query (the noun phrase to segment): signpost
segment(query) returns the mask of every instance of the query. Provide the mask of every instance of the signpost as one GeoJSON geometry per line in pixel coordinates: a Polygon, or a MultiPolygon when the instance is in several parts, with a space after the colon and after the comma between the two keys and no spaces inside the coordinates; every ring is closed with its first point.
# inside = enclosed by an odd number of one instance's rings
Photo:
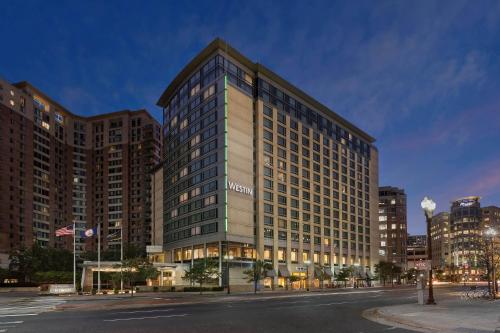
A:
{"type": "Polygon", "coordinates": [[[431,261],[429,260],[420,260],[415,262],[415,267],[417,270],[428,271],[431,269],[431,261]]]}
{"type": "Polygon", "coordinates": [[[424,303],[424,294],[425,284],[424,273],[419,273],[424,271],[429,272],[431,268],[431,260],[421,260],[415,262],[415,267],[419,272],[417,275],[417,294],[418,304],[423,305],[424,303]]]}

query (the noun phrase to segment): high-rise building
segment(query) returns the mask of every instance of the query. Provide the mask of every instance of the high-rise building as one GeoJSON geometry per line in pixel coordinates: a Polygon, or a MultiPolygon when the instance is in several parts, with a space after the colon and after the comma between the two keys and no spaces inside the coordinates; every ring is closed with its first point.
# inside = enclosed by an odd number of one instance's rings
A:
{"type": "Polygon", "coordinates": [[[451,274],[458,275],[462,275],[469,280],[478,280],[485,270],[480,260],[483,253],[481,248],[482,240],[482,222],[480,202],[480,197],[476,196],[470,196],[458,199],[452,202],[450,216],[451,240],[451,251],[453,268],[451,274]]]}
{"type": "Polygon", "coordinates": [[[160,125],[145,110],[116,112],[88,117],[75,115],[27,82],[12,84],[0,79],[0,253],[7,253],[13,249],[38,243],[42,246],[66,247],[72,249],[72,239],[68,237],[54,237],[56,229],[75,223],[77,232],[76,243],[77,252],[83,251],[85,242],[79,232],[100,222],[102,226],[102,245],[104,249],[121,245],[119,237],[108,241],[107,236],[118,233],[122,227],[124,244],[133,244],[142,247],[150,243],[151,232],[150,191],[149,171],[160,159],[161,136],[160,125]]]}
{"type": "MultiPolygon", "coordinates": [[[[343,266],[353,265],[371,270],[378,261],[378,155],[373,138],[264,66],[253,62],[223,41],[216,39],[201,52],[178,74],[159,99],[158,104],[163,108],[164,170],[164,247],[172,261],[189,263],[200,258],[209,257],[218,259],[221,271],[228,272],[222,267],[230,267],[231,284],[244,284],[241,273],[256,258],[272,262],[274,283],[284,284],[285,278],[291,274],[313,278],[314,266],[325,265],[327,274],[343,266]]],[[[226,285],[226,272],[220,284],[226,285]]]]}
{"type": "Polygon", "coordinates": [[[482,221],[482,225],[483,229],[492,227],[493,228],[500,234],[500,207],[494,206],[488,206],[486,207],[482,207],[481,209],[482,221]]]}
{"type": "Polygon", "coordinates": [[[407,239],[407,266],[409,269],[417,267],[414,264],[418,261],[424,261],[428,260],[427,249],[427,235],[409,235],[407,239]]]}
{"type": "Polygon", "coordinates": [[[389,186],[379,187],[379,205],[378,209],[379,223],[380,250],[379,251],[380,259],[393,263],[403,268],[406,268],[407,244],[407,214],[406,195],[403,189],[389,186]]]}
{"type": "Polygon", "coordinates": [[[432,267],[435,268],[444,270],[450,267],[452,261],[451,252],[450,226],[449,223],[449,212],[442,212],[433,216],[431,224],[431,236],[432,240],[431,244],[432,248],[432,267]]]}

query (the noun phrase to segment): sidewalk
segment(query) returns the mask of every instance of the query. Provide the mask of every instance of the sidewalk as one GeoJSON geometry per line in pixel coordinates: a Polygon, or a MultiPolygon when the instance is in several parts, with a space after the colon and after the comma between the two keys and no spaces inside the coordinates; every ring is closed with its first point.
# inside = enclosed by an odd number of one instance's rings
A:
{"type": "Polygon", "coordinates": [[[480,333],[485,332],[500,332],[500,300],[461,300],[457,295],[453,298],[447,298],[443,300],[437,300],[438,305],[427,305],[409,304],[376,308],[370,309],[364,312],[363,316],[368,319],[387,325],[405,328],[422,332],[476,332],[480,333]]]}

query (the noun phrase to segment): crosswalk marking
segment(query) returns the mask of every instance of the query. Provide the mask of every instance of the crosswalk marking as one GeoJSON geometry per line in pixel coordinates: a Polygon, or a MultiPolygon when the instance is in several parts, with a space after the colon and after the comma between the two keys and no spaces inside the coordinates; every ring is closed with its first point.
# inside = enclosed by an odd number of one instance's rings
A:
{"type": "Polygon", "coordinates": [[[126,318],[106,319],[102,321],[108,322],[125,321],[136,320],[155,319],[163,318],[182,317],[189,315],[187,314],[173,314],[175,315],[156,316],[142,317],[126,318]]]}
{"type": "MultiPolygon", "coordinates": [[[[57,305],[67,302],[58,298],[51,297],[49,298],[39,298],[35,299],[25,298],[15,300],[10,303],[4,304],[0,308],[0,319],[6,319],[10,318],[15,319],[25,317],[36,316],[41,313],[55,310],[57,305]]],[[[7,332],[7,328],[14,328],[18,325],[24,323],[21,319],[16,321],[0,321],[0,333],[7,332]]]]}

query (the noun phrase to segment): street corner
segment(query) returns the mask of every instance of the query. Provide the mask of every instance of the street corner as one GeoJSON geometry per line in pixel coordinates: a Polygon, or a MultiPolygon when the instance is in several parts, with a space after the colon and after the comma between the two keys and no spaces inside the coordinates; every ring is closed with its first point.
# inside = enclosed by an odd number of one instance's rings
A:
{"type": "Polygon", "coordinates": [[[387,311],[387,307],[377,307],[368,309],[362,312],[362,317],[368,320],[387,326],[398,328],[406,329],[419,332],[436,332],[436,328],[426,327],[422,326],[412,321],[402,317],[394,315],[387,311]]]}

